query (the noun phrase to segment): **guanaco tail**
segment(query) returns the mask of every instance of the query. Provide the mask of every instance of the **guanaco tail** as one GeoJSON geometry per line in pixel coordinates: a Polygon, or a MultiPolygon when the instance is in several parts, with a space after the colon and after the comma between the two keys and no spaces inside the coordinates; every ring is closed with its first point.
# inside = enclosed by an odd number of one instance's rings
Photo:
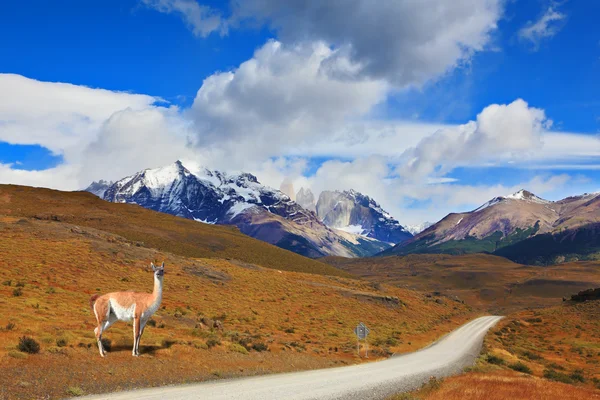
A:
{"type": "Polygon", "coordinates": [[[151,266],[154,273],[154,288],[152,294],[133,292],[115,292],[106,294],[101,296],[96,294],[90,298],[90,305],[97,319],[98,325],[94,330],[99,349],[100,355],[103,357],[107,354],[102,344],[102,333],[118,320],[128,322],[133,320],[133,336],[134,340],[132,354],[134,356],[139,356],[139,343],[147,322],[150,318],[159,308],[162,298],[164,271],[164,261],[161,266],[157,267],[151,262],[151,266]]]}

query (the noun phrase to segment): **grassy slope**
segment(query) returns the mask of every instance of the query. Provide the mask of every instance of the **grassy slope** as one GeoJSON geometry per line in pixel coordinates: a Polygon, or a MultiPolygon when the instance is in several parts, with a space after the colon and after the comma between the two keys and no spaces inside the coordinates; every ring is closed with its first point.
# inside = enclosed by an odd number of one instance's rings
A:
{"type": "Polygon", "coordinates": [[[513,314],[503,320],[487,335],[484,345],[484,353],[479,359],[476,365],[465,374],[440,381],[432,381],[418,391],[393,397],[389,400],[439,400],[464,399],[468,400],[539,399],[600,399],[600,333],[600,301],[594,301],[578,304],[566,303],[546,309],[524,311],[513,314]],[[512,369],[518,362],[530,370],[526,373],[517,372],[512,369]]]}
{"type": "MultiPolygon", "coordinates": [[[[0,268],[3,272],[0,289],[0,398],[58,398],[81,392],[88,393],[264,373],[325,367],[361,362],[354,354],[356,342],[352,330],[358,321],[364,321],[371,329],[372,360],[397,352],[406,352],[423,346],[474,316],[465,305],[450,301],[440,304],[418,292],[346,278],[266,269],[244,261],[215,258],[192,258],[140,246],[116,234],[83,226],[86,219],[75,217],[77,208],[93,204],[89,217],[97,227],[109,222],[107,229],[128,231],[115,210],[124,209],[149,221],[151,228],[138,224],[135,229],[154,231],[154,224],[177,224],[177,220],[135,207],[100,203],[86,195],[65,196],[74,202],[73,212],[69,213],[62,199],[52,206],[51,198],[38,197],[49,215],[63,215],[77,224],[0,215],[0,268]],[[166,260],[165,294],[162,307],[155,315],[156,327],[149,326],[141,340],[141,358],[131,358],[131,326],[119,321],[104,336],[112,342],[112,350],[106,359],[99,358],[93,335],[95,320],[88,306],[90,294],[129,289],[151,291],[152,277],[148,263],[166,260]],[[25,334],[41,343],[41,354],[29,355],[16,351],[17,340],[25,334]],[[200,325],[201,317],[216,317],[224,320],[224,329],[213,331],[200,325]],[[269,351],[242,353],[239,344],[268,346],[269,351]],[[210,349],[205,348],[213,341],[222,343],[210,349]],[[20,288],[21,296],[13,295],[20,288]]],[[[227,234],[243,245],[246,239],[224,227],[208,232],[224,232],[220,243],[226,243],[227,234]]],[[[169,246],[173,237],[183,237],[181,231],[173,230],[164,239],[156,232],[159,242],[169,246]]],[[[26,201],[15,215],[34,213],[26,201]]],[[[287,254],[273,247],[273,254],[287,254]]],[[[136,220],[125,213],[130,224],[136,220]]]]}
{"type": "Polygon", "coordinates": [[[135,205],[109,203],[87,192],[63,192],[54,190],[11,185],[0,185],[0,215],[5,215],[63,222],[102,230],[116,234],[145,247],[157,249],[188,257],[232,258],[274,269],[342,276],[348,275],[323,263],[315,261],[241,234],[237,228],[233,227],[209,225],[152,211],[135,205]]]}
{"type": "Polygon", "coordinates": [[[321,259],[350,273],[374,282],[383,282],[423,291],[437,291],[458,297],[473,306],[504,315],[509,312],[529,307],[551,306],[560,303],[563,296],[568,296],[580,290],[600,286],[600,262],[582,262],[561,264],[548,267],[526,266],[514,263],[502,257],[481,254],[459,255],[415,255],[354,259],[330,257],[321,259]]]}

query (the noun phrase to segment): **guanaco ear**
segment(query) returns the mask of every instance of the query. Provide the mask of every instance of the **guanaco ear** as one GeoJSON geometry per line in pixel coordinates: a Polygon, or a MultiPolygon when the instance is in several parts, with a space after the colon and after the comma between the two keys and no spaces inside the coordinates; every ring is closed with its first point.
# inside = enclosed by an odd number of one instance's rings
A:
{"type": "Polygon", "coordinates": [[[153,271],[156,271],[156,268],[154,264],[152,263],[154,262],[151,262],[151,266],[153,271]]]}
{"type": "Polygon", "coordinates": [[[161,269],[165,270],[164,269],[164,265],[165,265],[163,260],[161,267],[161,269]]]}

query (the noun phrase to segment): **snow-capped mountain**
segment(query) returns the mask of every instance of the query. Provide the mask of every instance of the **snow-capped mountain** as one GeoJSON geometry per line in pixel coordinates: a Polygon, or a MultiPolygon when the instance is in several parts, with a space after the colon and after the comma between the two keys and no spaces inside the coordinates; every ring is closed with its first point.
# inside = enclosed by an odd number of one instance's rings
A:
{"type": "Polygon", "coordinates": [[[377,240],[339,234],[322,223],[313,212],[306,210],[280,191],[261,184],[255,176],[247,173],[233,175],[204,168],[192,171],[186,168],[182,162],[178,161],[165,167],[145,170],[117,181],[105,190],[102,199],[113,202],[138,204],[143,207],[206,223],[235,225],[244,233],[259,239],[310,257],[318,257],[326,255],[337,255],[349,257],[374,254],[390,246],[385,243],[381,243],[377,240]]]}
{"type": "Polygon", "coordinates": [[[404,225],[405,229],[410,232],[413,236],[415,236],[423,231],[433,225],[433,223],[429,222],[424,222],[420,224],[408,225],[404,225]]]}
{"type": "Polygon", "coordinates": [[[106,190],[114,183],[111,181],[100,180],[96,182],[94,182],[88,186],[85,190],[85,191],[90,192],[101,198],[103,197],[106,190]]]}
{"type": "Polygon", "coordinates": [[[317,216],[328,226],[336,229],[389,243],[398,244],[414,236],[409,232],[374,200],[367,196],[353,190],[347,191],[322,191],[316,206],[317,216]]]}
{"type": "MultiPolygon", "coordinates": [[[[455,254],[475,252],[492,252],[503,255],[510,253],[512,259],[528,262],[543,251],[549,253],[540,247],[557,248],[565,245],[564,241],[553,242],[555,235],[569,231],[574,235],[582,230],[596,229],[596,225],[600,224],[600,193],[594,193],[570,197],[557,201],[549,201],[541,198],[526,190],[521,190],[513,194],[494,198],[472,211],[463,213],[451,213],[435,224],[418,234],[412,239],[402,243],[384,252],[384,254],[431,253],[450,253],[455,254]],[[540,246],[544,235],[548,238],[548,242],[544,241],[544,246],[540,246]]],[[[586,247],[594,248],[590,241],[585,239],[586,247]]],[[[574,252],[580,252],[578,247],[574,252]]]]}

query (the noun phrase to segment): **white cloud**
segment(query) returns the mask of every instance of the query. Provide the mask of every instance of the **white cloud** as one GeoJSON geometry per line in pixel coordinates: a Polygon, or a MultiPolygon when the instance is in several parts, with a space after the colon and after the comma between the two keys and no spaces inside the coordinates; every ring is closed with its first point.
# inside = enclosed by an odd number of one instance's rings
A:
{"type": "Polygon", "coordinates": [[[149,96],[91,88],[64,83],[44,82],[13,74],[0,74],[0,117],[0,141],[25,145],[38,144],[49,149],[55,154],[62,155],[67,159],[76,158],[82,147],[94,140],[97,131],[104,121],[117,111],[125,109],[139,110],[149,107],[159,99],[149,96]]]}
{"type": "Polygon", "coordinates": [[[521,160],[529,154],[539,150],[543,146],[542,137],[543,129],[552,123],[547,119],[543,110],[531,107],[523,100],[519,99],[507,105],[501,105],[495,104],[488,106],[478,115],[476,120],[453,128],[440,130],[431,135],[424,138],[417,146],[406,151],[402,157],[404,161],[398,169],[398,173],[407,179],[422,179],[427,176],[434,174],[444,175],[456,167],[473,163],[507,161],[517,159],[521,160]]]}
{"type": "Polygon", "coordinates": [[[346,65],[346,59],[351,61],[352,68],[344,68],[344,75],[377,78],[383,78],[400,87],[408,85],[421,85],[427,80],[441,76],[461,63],[469,61],[473,53],[485,49],[503,11],[501,0],[457,0],[450,2],[443,0],[419,1],[406,0],[388,1],[358,0],[339,1],[269,0],[245,0],[234,2],[233,23],[249,19],[268,24],[275,30],[284,43],[295,43],[303,41],[322,41],[343,50],[332,55],[329,60],[339,73],[339,65],[346,65]]]}
{"type": "Polygon", "coordinates": [[[276,41],[269,41],[255,53],[253,58],[243,63],[234,71],[214,74],[206,79],[199,90],[192,106],[185,115],[194,120],[198,134],[198,145],[202,147],[217,146],[228,152],[244,149],[244,158],[264,159],[268,157],[278,156],[300,146],[308,146],[332,136],[339,127],[351,120],[356,120],[364,116],[377,104],[385,99],[389,87],[384,81],[367,79],[355,81],[339,80],[324,73],[322,69],[323,62],[337,52],[322,43],[308,43],[291,46],[286,46],[276,41]]]}
{"type": "Polygon", "coordinates": [[[522,28],[520,29],[518,34],[521,39],[530,42],[536,50],[539,46],[540,42],[544,39],[552,37],[562,29],[566,15],[557,11],[553,7],[549,7],[536,22],[531,21],[522,28]]]}
{"type": "Polygon", "coordinates": [[[168,14],[174,13],[182,17],[187,26],[196,36],[205,37],[213,32],[218,31],[222,34],[226,33],[227,29],[226,21],[223,20],[219,12],[210,7],[201,5],[195,0],[140,0],[143,4],[160,12],[168,14]]]}

